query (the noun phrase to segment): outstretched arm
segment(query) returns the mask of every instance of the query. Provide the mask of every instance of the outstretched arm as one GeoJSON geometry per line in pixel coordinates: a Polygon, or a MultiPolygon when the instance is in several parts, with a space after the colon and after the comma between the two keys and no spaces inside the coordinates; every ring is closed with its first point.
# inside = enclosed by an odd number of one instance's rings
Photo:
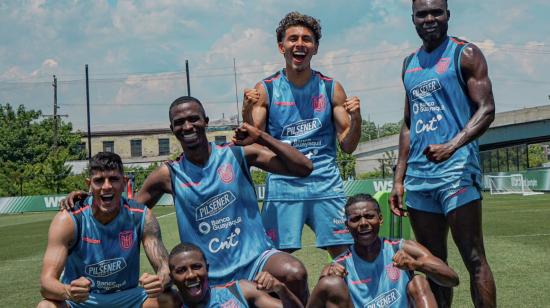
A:
{"type": "Polygon", "coordinates": [[[244,151],[245,157],[249,165],[257,167],[269,172],[287,175],[304,177],[309,175],[313,171],[313,166],[311,161],[295,148],[272,137],[268,134],[244,122],[243,125],[236,130],[236,134],[232,141],[237,145],[244,146],[244,151]]]}
{"type": "Polygon", "coordinates": [[[160,199],[164,193],[172,194],[170,172],[167,165],[162,164],[147,177],[139,192],[137,196],[137,202],[147,205],[149,208],[153,208],[154,206],[160,199]]]}
{"type": "Polygon", "coordinates": [[[239,281],[240,286],[244,296],[251,306],[258,307],[283,307],[287,308],[303,307],[303,306],[299,299],[282,283],[270,274],[264,271],[258,274],[254,282],[243,280],[239,281]],[[268,294],[274,292],[280,299],[276,299],[268,294]]]}
{"type": "Polygon", "coordinates": [[[168,253],[162,241],[162,237],[160,227],[158,222],[151,210],[148,210],[146,214],[142,241],[145,253],[151,265],[155,271],[158,277],[154,277],[155,279],[148,277],[144,280],[148,284],[142,283],[150,297],[158,295],[168,284],[170,282],[168,260],[168,253]]]}
{"type": "Polygon", "coordinates": [[[477,108],[477,109],[464,128],[455,137],[445,144],[430,145],[425,151],[427,158],[432,161],[438,163],[446,160],[461,147],[469,143],[479,137],[487,130],[494,119],[495,115],[495,106],[491,82],[488,73],[488,68],[487,63],[481,51],[477,46],[470,44],[463,51],[461,61],[461,71],[467,86],[468,95],[477,108]]]}
{"type": "Polygon", "coordinates": [[[77,302],[82,302],[88,299],[91,282],[83,277],[74,280],[68,285],[61,283],[59,278],[64,268],[67,258],[69,249],[74,241],[73,237],[74,227],[75,227],[70,215],[67,211],[57,213],[53,220],[49,229],[47,246],[43,261],[42,271],[40,276],[41,290],[42,296],[46,299],[56,301],[60,301],[71,300],[77,302]]]}
{"type": "Polygon", "coordinates": [[[362,119],[360,111],[360,101],[358,97],[353,97],[347,98],[345,91],[339,82],[336,82],[334,86],[334,93],[332,101],[333,103],[333,113],[338,141],[341,148],[345,153],[350,154],[355,150],[359,142],[361,135],[361,129],[362,119]]]}
{"type": "Polygon", "coordinates": [[[404,119],[400,133],[399,140],[398,160],[395,168],[392,192],[391,192],[389,201],[392,213],[398,216],[407,216],[403,206],[403,202],[404,188],[403,184],[407,168],[407,164],[410,147],[410,123],[409,102],[407,96],[405,98],[404,115],[404,119]]]}
{"type": "Polygon", "coordinates": [[[249,124],[254,126],[259,129],[265,131],[266,126],[267,114],[268,99],[267,94],[261,82],[256,84],[255,89],[245,89],[244,93],[243,104],[243,108],[242,113],[243,121],[249,124]]]}
{"type": "Polygon", "coordinates": [[[431,279],[440,285],[447,287],[453,287],[459,285],[459,278],[456,272],[440,259],[432,255],[429,250],[417,242],[410,240],[405,240],[401,248],[394,256],[393,261],[395,266],[405,270],[410,270],[423,272],[425,274],[431,279]]]}

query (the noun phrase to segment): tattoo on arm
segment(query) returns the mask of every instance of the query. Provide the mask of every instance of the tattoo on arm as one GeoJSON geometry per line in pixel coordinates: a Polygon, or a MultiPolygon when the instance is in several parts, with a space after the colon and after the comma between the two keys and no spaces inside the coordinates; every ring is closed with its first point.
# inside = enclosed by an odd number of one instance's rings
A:
{"type": "Polygon", "coordinates": [[[164,266],[167,266],[168,257],[168,253],[162,241],[162,237],[160,227],[158,222],[156,218],[149,210],[145,222],[143,233],[143,243],[145,252],[151,264],[155,271],[157,271],[164,266]]]}

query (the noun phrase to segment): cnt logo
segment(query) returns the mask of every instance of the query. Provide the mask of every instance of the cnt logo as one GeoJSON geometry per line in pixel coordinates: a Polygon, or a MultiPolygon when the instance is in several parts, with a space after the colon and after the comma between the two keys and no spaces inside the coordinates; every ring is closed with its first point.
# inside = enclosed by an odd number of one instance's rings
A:
{"type": "Polygon", "coordinates": [[[212,238],[209,243],[208,247],[211,253],[216,253],[222,250],[229,249],[230,249],[238,245],[239,243],[237,236],[241,233],[241,229],[237,227],[226,239],[222,241],[218,238],[212,238]]]}

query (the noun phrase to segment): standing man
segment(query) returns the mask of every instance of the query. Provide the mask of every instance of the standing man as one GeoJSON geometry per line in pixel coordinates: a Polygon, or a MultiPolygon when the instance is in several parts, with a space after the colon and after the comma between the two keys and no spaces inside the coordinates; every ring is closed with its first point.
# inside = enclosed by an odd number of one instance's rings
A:
{"type": "Polygon", "coordinates": [[[318,19],[292,11],[281,20],[276,31],[279,52],[283,55],[286,63],[286,67],[255,85],[255,89],[245,89],[243,109],[243,120],[267,132],[274,137],[293,146],[313,161],[314,170],[310,176],[301,178],[269,174],[267,181],[266,193],[262,215],[262,219],[268,234],[274,242],[277,248],[290,252],[301,248],[301,235],[304,223],[309,225],[315,231],[317,247],[326,249],[333,257],[346,250],[347,245],[353,242],[344,224],[344,205],[346,201],[342,182],[336,160],[336,141],[345,153],[353,153],[360,139],[361,127],[360,100],[356,97],[348,98],[340,83],[311,69],[310,64],[312,57],[317,53],[321,36],[321,27],[318,19]]]}
{"type": "Polygon", "coordinates": [[[41,277],[41,292],[44,299],[37,307],[143,307],[158,307],[159,303],[156,298],[162,291],[169,279],[168,254],[161,240],[161,235],[158,223],[152,212],[144,205],[122,197],[122,193],[126,187],[127,179],[124,175],[121,159],[117,154],[100,152],[93,157],[90,164],[90,178],[86,180],[91,194],[76,211],[60,211],[53,219],[49,230],[47,248],[44,256],[41,277]],[[147,257],[158,275],[152,275],[145,273],[139,278],[140,264],[140,243],[142,243],[147,257]]]}
{"type": "MultiPolygon", "coordinates": [[[[477,138],[487,130],[494,119],[494,99],[486,61],[479,48],[472,44],[447,35],[448,23],[450,16],[446,0],[412,0],[412,19],[423,44],[417,51],[406,58],[403,67],[403,80],[406,91],[404,121],[400,135],[399,154],[390,201],[393,213],[399,216],[404,215],[403,194],[407,190],[406,204],[416,239],[436,256],[447,261],[447,236],[449,228],[470,275],[472,299],[476,307],[494,307],[496,303],[496,286],[485,253],[482,230],[480,182],[481,176],[477,138]]],[[[450,307],[452,299],[452,289],[440,286],[430,280],[430,284],[440,307],[450,307]]]]}

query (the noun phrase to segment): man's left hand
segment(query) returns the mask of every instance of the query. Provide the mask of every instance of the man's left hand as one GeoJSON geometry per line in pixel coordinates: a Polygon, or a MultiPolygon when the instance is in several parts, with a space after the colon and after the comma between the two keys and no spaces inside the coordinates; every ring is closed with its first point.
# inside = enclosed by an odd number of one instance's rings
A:
{"type": "Polygon", "coordinates": [[[420,263],[414,258],[410,255],[405,252],[404,250],[400,249],[401,250],[397,251],[393,258],[393,264],[394,266],[403,270],[408,270],[412,271],[416,270],[420,267],[420,263]]]}
{"type": "Polygon", "coordinates": [[[247,123],[243,123],[242,125],[235,130],[235,134],[231,141],[236,145],[243,146],[250,145],[257,142],[262,132],[255,127],[247,123]]]}
{"type": "Polygon", "coordinates": [[[163,290],[163,287],[161,279],[158,275],[153,275],[148,273],[144,273],[139,279],[139,281],[140,285],[144,288],[149,298],[154,298],[158,297],[163,290]]]}
{"type": "Polygon", "coordinates": [[[423,153],[429,161],[436,163],[440,163],[445,161],[451,157],[454,154],[455,150],[454,146],[448,143],[442,144],[432,144],[427,146],[423,153]]]}
{"type": "Polygon", "coordinates": [[[357,116],[361,117],[360,116],[360,100],[358,97],[354,96],[352,97],[348,97],[344,103],[344,107],[346,111],[352,118],[352,119],[357,116]]]}

